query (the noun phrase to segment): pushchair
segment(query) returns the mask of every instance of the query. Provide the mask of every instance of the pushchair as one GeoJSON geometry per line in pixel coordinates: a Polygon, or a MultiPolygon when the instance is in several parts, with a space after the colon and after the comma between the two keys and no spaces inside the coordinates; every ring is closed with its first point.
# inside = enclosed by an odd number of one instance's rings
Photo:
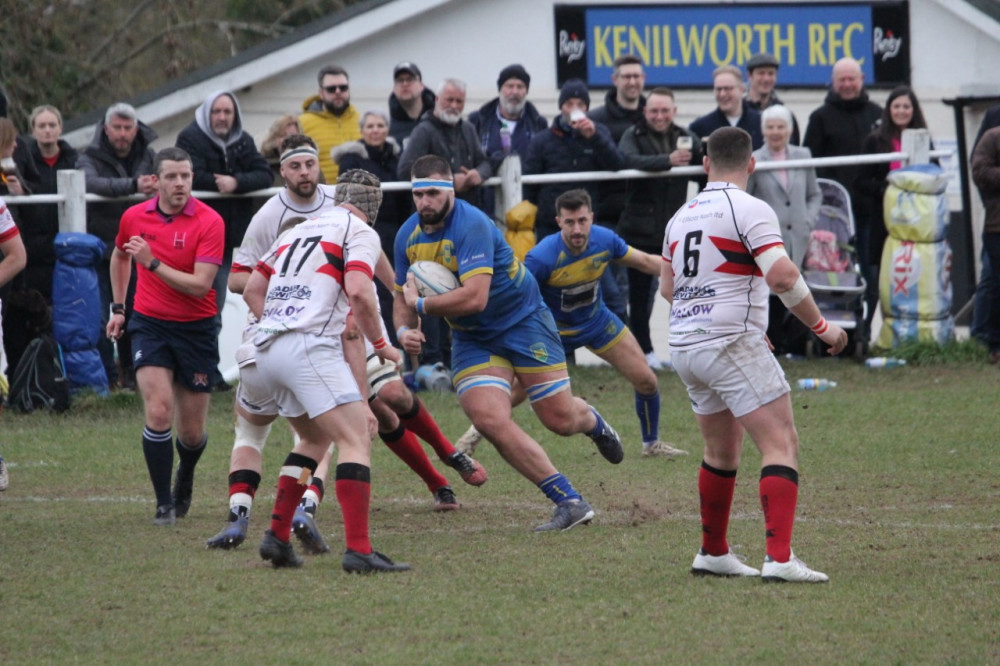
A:
{"type": "MultiPolygon", "coordinates": [[[[822,195],[822,203],[818,221],[812,233],[803,271],[803,277],[824,317],[844,329],[848,335],[848,349],[859,359],[864,358],[867,352],[869,335],[866,329],[866,305],[864,297],[866,285],[852,241],[856,231],[849,193],[843,185],[831,179],[817,178],[822,195]]],[[[806,356],[820,355],[822,343],[812,336],[806,344],[806,356]]]]}

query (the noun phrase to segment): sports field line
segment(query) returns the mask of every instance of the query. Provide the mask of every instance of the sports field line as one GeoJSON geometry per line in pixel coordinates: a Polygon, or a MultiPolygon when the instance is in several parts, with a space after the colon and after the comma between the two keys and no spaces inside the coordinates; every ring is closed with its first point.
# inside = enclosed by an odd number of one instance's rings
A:
{"type": "MultiPolygon", "coordinates": [[[[1000,530],[1000,524],[966,523],[922,523],[910,521],[878,521],[806,516],[796,518],[797,523],[827,524],[842,527],[854,527],[954,531],[962,530],[995,531],[1000,530]]],[[[13,496],[6,494],[0,496],[0,504],[35,503],[126,504],[137,503],[153,505],[153,501],[150,497],[102,496],[62,497],[56,496],[13,496]]],[[[466,510],[476,511],[487,506],[492,509],[515,511],[537,511],[543,514],[551,509],[551,504],[536,502],[498,502],[475,499],[472,504],[466,504],[466,510]]],[[[373,506],[380,504],[395,504],[430,509],[432,501],[429,493],[426,497],[411,496],[388,498],[373,498],[373,506]]],[[[691,513],[670,513],[643,520],[643,522],[698,522],[701,516],[691,513]]],[[[633,513],[626,510],[603,510],[599,507],[594,507],[597,514],[595,520],[599,525],[602,516],[610,518],[617,523],[631,522],[633,513]]],[[[731,521],[761,521],[760,511],[744,511],[731,514],[731,521]]],[[[255,499],[255,507],[270,506],[274,499],[274,494],[258,494],[255,499]]],[[[206,506],[223,513],[226,506],[225,501],[212,499],[206,506]]],[[[931,508],[950,508],[945,505],[931,508]]],[[[450,530],[440,529],[444,533],[450,530]]]]}

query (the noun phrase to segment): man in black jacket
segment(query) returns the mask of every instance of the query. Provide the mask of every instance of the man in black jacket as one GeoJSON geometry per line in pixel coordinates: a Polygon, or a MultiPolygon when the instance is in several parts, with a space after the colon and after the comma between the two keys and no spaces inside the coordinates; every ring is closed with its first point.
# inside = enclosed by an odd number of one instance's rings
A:
{"type": "MultiPolygon", "coordinates": [[[[177,138],[176,146],[186,151],[192,160],[194,174],[193,189],[201,191],[215,191],[225,194],[241,194],[270,187],[274,178],[266,160],[258,150],[252,137],[243,131],[241,113],[235,96],[231,92],[221,91],[209,95],[195,113],[195,120],[182,130],[177,138]]],[[[228,278],[232,261],[233,249],[240,245],[247,227],[258,205],[252,198],[211,198],[205,202],[222,216],[226,229],[224,258],[213,283],[221,327],[221,315],[226,299],[228,278]]],[[[226,389],[220,375],[212,380],[217,388],[226,389]]]]}
{"type": "MultiPolygon", "coordinates": [[[[672,91],[667,88],[654,88],[647,97],[642,119],[623,133],[618,149],[624,157],[626,168],[649,170],[667,170],[675,166],[700,165],[701,155],[700,139],[673,122],[677,109],[672,91]]],[[[673,178],[630,180],[625,203],[618,224],[617,232],[629,245],[648,253],[661,252],[666,223],[686,201],[689,178],[673,178]]],[[[656,290],[653,277],[630,268],[628,272],[629,296],[629,326],[636,338],[651,368],[655,370],[663,369],[664,365],[654,352],[651,341],[649,323],[656,290]]]]}
{"type": "MultiPolygon", "coordinates": [[[[107,197],[122,197],[134,194],[151,195],[156,192],[153,164],[154,152],[150,144],[158,137],[153,129],[138,120],[135,109],[127,103],[116,103],[107,109],[104,119],[97,124],[92,141],[79,157],[76,167],[84,172],[86,192],[107,197]]],[[[112,300],[110,277],[110,259],[121,216],[133,201],[87,203],[87,232],[99,237],[106,245],[105,255],[97,271],[102,307],[102,327],[106,326],[112,300]]],[[[130,336],[125,331],[116,342],[121,369],[120,384],[126,388],[134,388],[135,382],[132,370],[130,336]]],[[[119,382],[119,372],[114,360],[114,349],[110,341],[101,335],[97,346],[111,386],[119,382]]],[[[134,287],[134,278],[125,297],[126,316],[131,316],[134,287]]]]}
{"type": "Polygon", "coordinates": [[[435,93],[424,86],[420,69],[413,62],[405,61],[395,66],[393,73],[394,85],[388,101],[390,116],[390,125],[389,134],[398,143],[401,148],[405,148],[406,141],[424,114],[433,110],[436,99],[435,93]]]}
{"type": "Polygon", "coordinates": [[[713,70],[713,90],[717,105],[716,109],[698,118],[690,124],[689,128],[698,138],[705,139],[715,130],[724,127],[734,126],[744,130],[750,134],[754,151],[763,145],[763,138],[760,112],[750,106],[744,98],[745,89],[741,69],[731,65],[723,65],[713,70]]]}
{"type": "MultiPolygon", "coordinates": [[[[864,74],[858,62],[851,58],[843,58],[834,64],[831,89],[827,94],[824,104],[810,114],[802,145],[809,148],[814,158],[860,154],[863,141],[881,116],[882,110],[878,104],[871,102],[864,88],[864,74]]],[[[851,191],[858,174],[858,166],[817,167],[817,176],[836,180],[851,191]]],[[[855,207],[858,198],[852,197],[855,207]]]]}

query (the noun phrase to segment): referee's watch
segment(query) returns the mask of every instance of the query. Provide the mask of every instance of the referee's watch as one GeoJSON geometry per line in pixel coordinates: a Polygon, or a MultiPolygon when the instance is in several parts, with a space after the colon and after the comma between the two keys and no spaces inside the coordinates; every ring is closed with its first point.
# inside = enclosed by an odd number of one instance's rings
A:
{"type": "Polygon", "coordinates": [[[153,258],[146,269],[150,272],[155,272],[160,265],[161,265],[161,261],[157,258],[153,258]]]}

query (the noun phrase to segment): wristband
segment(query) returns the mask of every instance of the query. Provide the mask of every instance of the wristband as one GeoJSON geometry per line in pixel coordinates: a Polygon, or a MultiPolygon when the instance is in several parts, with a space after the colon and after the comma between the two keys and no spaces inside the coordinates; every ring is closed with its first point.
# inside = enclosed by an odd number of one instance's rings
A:
{"type": "Polygon", "coordinates": [[[380,350],[385,348],[389,345],[384,336],[377,340],[372,343],[375,350],[380,350]]]}
{"type": "Polygon", "coordinates": [[[112,303],[110,307],[111,307],[111,315],[120,315],[125,316],[125,305],[121,303],[112,303]]]}
{"type": "Polygon", "coordinates": [[[396,332],[396,337],[398,341],[401,337],[402,333],[408,330],[410,330],[409,327],[404,325],[404,326],[399,327],[396,332]]]}
{"type": "Polygon", "coordinates": [[[822,315],[819,320],[816,324],[811,327],[812,332],[819,336],[823,335],[828,331],[829,327],[828,323],[822,315]]]}
{"type": "Polygon", "coordinates": [[[161,265],[161,261],[157,258],[153,258],[149,264],[147,270],[150,272],[155,272],[160,265],[161,265]]]}
{"type": "Polygon", "coordinates": [[[415,309],[418,315],[425,315],[425,300],[424,296],[417,299],[415,309]]]}

